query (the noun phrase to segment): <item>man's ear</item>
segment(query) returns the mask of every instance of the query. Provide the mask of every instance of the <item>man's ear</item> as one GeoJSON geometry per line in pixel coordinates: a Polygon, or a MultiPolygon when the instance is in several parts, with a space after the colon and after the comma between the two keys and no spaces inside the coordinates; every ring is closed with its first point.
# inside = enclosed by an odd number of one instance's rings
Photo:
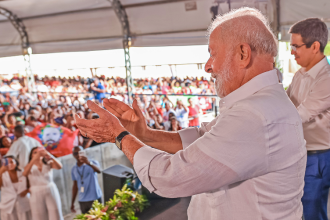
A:
{"type": "Polygon", "coordinates": [[[311,47],[313,51],[314,54],[315,52],[315,54],[320,51],[320,46],[321,46],[319,42],[317,41],[315,41],[312,45],[311,47]]]}
{"type": "Polygon", "coordinates": [[[251,58],[252,53],[251,48],[248,44],[244,43],[238,45],[239,61],[239,68],[243,69],[247,67],[250,64],[251,58]]]}

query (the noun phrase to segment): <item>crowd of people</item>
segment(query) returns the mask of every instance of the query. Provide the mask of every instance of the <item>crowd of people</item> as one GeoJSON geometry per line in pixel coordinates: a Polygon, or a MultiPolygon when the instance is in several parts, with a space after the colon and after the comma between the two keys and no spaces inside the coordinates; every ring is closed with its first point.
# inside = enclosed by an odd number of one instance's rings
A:
{"type": "MultiPolygon", "coordinates": [[[[2,200],[0,204],[1,219],[21,219],[25,220],[34,219],[62,219],[61,202],[59,193],[52,176],[52,169],[62,169],[62,164],[47,149],[40,141],[28,135],[36,129],[44,125],[58,126],[68,129],[73,132],[77,131],[73,115],[77,113],[81,118],[92,119],[100,117],[88,108],[86,100],[92,100],[102,107],[103,98],[114,98],[128,103],[127,89],[125,80],[121,78],[104,79],[106,77],[96,77],[92,79],[83,79],[79,77],[73,78],[36,78],[36,84],[37,92],[32,94],[27,92],[25,77],[15,77],[10,80],[0,80],[1,85],[0,102],[0,152],[2,156],[0,174],[0,183],[2,200]],[[29,202],[42,204],[43,208],[29,207],[29,202]]],[[[160,78],[156,79],[135,80],[135,98],[144,115],[148,126],[157,130],[176,131],[189,127],[200,127],[200,116],[214,107],[215,98],[210,96],[204,96],[184,98],[181,94],[205,94],[210,95],[214,94],[212,81],[187,78],[183,80],[160,78]],[[172,93],[177,94],[173,99],[168,96],[172,93]]],[[[77,159],[77,163],[72,169],[72,179],[74,183],[72,190],[72,200],[71,211],[75,212],[74,202],[77,195],[82,212],[88,212],[94,200],[100,200],[102,193],[97,180],[97,173],[100,173],[99,163],[93,160],[89,161],[85,155],[77,155],[80,151],[100,144],[89,138],[84,137],[78,131],[72,146],[73,157],[77,159]]]]}
{"type": "MultiPolygon", "coordinates": [[[[73,78],[50,78],[46,77],[36,81],[38,92],[33,94],[28,93],[25,84],[25,79],[16,77],[10,80],[0,80],[2,90],[5,86],[17,92],[10,91],[0,94],[0,149],[3,151],[10,146],[11,142],[15,139],[14,128],[17,125],[23,125],[26,133],[32,132],[34,128],[43,123],[47,123],[65,127],[73,131],[77,129],[74,123],[73,113],[78,113],[80,117],[89,119],[99,117],[89,110],[86,101],[93,100],[101,106],[104,98],[114,98],[127,103],[128,99],[126,92],[126,85],[124,79],[120,78],[105,79],[105,77],[96,77],[92,79],[83,79],[79,77],[73,78]]],[[[213,94],[213,81],[190,79],[188,78],[183,81],[176,79],[172,80],[170,86],[169,79],[160,78],[156,80],[137,80],[135,97],[146,118],[148,125],[156,129],[169,130],[176,130],[192,126],[199,126],[199,116],[214,108],[215,98],[208,96],[191,97],[182,101],[183,96],[178,96],[172,99],[167,95],[160,95],[156,92],[160,90],[165,94],[170,92],[190,94],[201,94],[205,93],[213,94]],[[136,92],[140,90],[141,93],[136,92]]],[[[98,144],[90,139],[84,139],[79,135],[75,144],[87,148],[98,144]]]]}
{"type": "MultiPolygon", "coordinates": [[[[102,76],[90,78],[85,78],[78,76],[65,78],[57,77],[50,77],[46,76],[41,78],[37,76],[35,76],[36,91],[41,92],[72,93],[92,93],[96,94],[101,93],[105,93],[113,95],[116,94],[127,94],[127,88],[126,81],[124,78],[116,77],[105,77],[103,74],[102,76]]],[[[177,77],[158,77],[160,78],[137,79],[133,79],[134,88],[133,93],[136,94],[183,94],[206,95],[215,95],[214,82],[204,77],[200,78],[192,77],[181,78],[177,77]]],[[[21,77],[15,76],[9,80],[0,77],[0,92],[14,92],[24,88],[27,86],[26,77],[21,77]]]]}
{"type": "MultiPolygon", "coordinates": [[[[38,93],[36,100],[31,94],[25,92],[25,89],[21,89],[18,96],[8,93],[0,94],[0,150],[3,155],[17,137],[14,131],[15,126],[22,125],[25,133],[32,132],[39,124],[46,123],[64,127],[74,131],[77,129],[74,122],[73,114],[76,113],[82,118],[92,119],[99,116],[92,112],[88,107],[86,102],[90,97],[79,97],[75,95],[67,95],[52,93],[38,93]]],[[[200,126],[199,117],[208,110],[212,110],[215,102],[215,98],[210,97],[188,98],[188,102],[179,99],[174,103],[166,96],[155,95],[149,96],[145,94],[135,96],[141,109],[145,116],[148,125],[156,129],[167,130],[176,130],[192,126],[200,126]]],[[[80,134],[75,143],[86,148],[97,145],[97,143],[90,139],[84,139],[80,134]]],[[[102,97],[99,101],[95,95],[94,101],[102,106],[102,97]]],[[[114,98],[119,99],[115,95],[114,98]]]]}
{"type": "MultiPolygon", "coordinates": [[[[17,135],[17,139],[14,144],[20,142],[20,144],[15,146],[11,146],[6,156],[1,159],[0,178],[1,197],[0,208],[2,220],[63,220],[61,198],[57,187],[53,178],[53,169],[62,169],[62,163],[51,154],[37,141],[30,137],[24,135],[24,129],[23,125],[17,125],[14,129],[15,135],[17,135]]],[[[72,203],[71,208],[72,212],[76,212],[74,204],[77,194],[81,212],[86,214],[92,206],[93,201],[98,199],[101,203],[102,192],[97,179],[97,173],[101,173],[99,162],[95,160],[89,160],[81,146],[75,146],[72,150],[72,155],[78,161],[71,169],[71,174],[73,182],[72,193],[72,203]]]]}

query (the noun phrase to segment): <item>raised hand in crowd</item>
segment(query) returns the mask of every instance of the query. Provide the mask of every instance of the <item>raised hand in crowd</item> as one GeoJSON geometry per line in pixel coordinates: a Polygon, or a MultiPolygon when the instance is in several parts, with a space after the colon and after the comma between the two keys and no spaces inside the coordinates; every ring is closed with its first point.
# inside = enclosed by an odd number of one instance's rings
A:
{"type": "Polygon", "coordinates": [[[47,162],[50,166],[51,168],[56,169],[60,169],[62,168],[62,164],[52,155],[42,147],[37,147],[31,150],[31,155],[30,162],[25,166],[23,174],[24,176],[28,176],[29,175],[33,165],[36,165],[39,169],[40,171],[42,168],[42,164],[43,162],[47,162]]]}
{"type": "Polygon", "coordinates": [[[92,163],[91,162],[87,157],[86,155],[78,155],[79,159],[80,162],[90,166],[96,173],[101,173],[101,171],[99,167],[92,163]]]}

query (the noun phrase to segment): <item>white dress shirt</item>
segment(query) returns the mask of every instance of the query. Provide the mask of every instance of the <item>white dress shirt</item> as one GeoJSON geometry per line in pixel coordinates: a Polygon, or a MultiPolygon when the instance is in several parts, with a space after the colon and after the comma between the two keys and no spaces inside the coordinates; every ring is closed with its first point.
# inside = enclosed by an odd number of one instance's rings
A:
{"type": "Polygon", "coordinates": [[[19,163],[19,166],[22,170],[29,162],[29,156],[32,148],[33,149],[35,147],[42,147],[42,145],[35,139],[31,137],[26,136],[22,136],[15,141],[13,143],[8,151],[6,155],[11,155],[18,159],[19,163]]]}
{"type": "Polygon", "coordinates": [[[302,218],[302,207],[301,198],[303,194],[304,178],[306,163],[306,150],[301,121],[296,109],[287,96],[283,87],[278,81],[276,70],[272,70],[256,76],[247,83],[221,100],[220,107],[220,115],[209,123],[203,124],[201,128],[187,128],[179,132],[184,148],[175,154],[171,154],[146,146],[139,149],[134,156],[134,167],[143,185],[151,191],[165,197],[178,197],[193,196],[188,211],[189,220],[251,220],[274,219],[297,220],[302,218]]]}
{"type": "Polygon", "coordinates": [[[330,66],[326,57],[318,63],[307,72],[305,68],[301,68],[294,76],[291,84],[287,90],[287,94],[297,109],[301,117],[303,124],[304,136],[306,140],[307,144],[306,143],[307,150],[322,150],[330,148],[330,66]]]}

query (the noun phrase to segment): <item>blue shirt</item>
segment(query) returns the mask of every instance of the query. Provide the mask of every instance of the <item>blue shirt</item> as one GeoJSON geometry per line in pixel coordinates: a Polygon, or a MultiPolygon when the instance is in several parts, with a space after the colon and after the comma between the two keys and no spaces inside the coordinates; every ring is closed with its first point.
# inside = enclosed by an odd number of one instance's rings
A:
{"type": "MultiPolygon", "coordinates": [[[[102,192],[100,187],[98,183],[97,173],[93,170],[91,166],[84,164],[78,168],[77,163],[72,169],[71,173],[72,179],[73,181],[77,181],[78,189],[78,201],[80,202],[84,202],[93,201],[98,199],[102,197],[102,192]],[[84,187],[84,192],[81,192],[81,187],[84,187]]],[[[91,160],[92,164],[99,167],[100,166],[98,162],[94,160],[91,160]]]]}
{"type": "MultiPolygon", "coordinates": [[[[101,92],[93,91],[94,95],[96,100],[101,101],[102,98],[105,98],[105,93],[101,92]]],[[[99,89],[103,89],[101,90],[105,89],[105,88],[101,83],[100,81],[97,87],[99,89]]]]}

